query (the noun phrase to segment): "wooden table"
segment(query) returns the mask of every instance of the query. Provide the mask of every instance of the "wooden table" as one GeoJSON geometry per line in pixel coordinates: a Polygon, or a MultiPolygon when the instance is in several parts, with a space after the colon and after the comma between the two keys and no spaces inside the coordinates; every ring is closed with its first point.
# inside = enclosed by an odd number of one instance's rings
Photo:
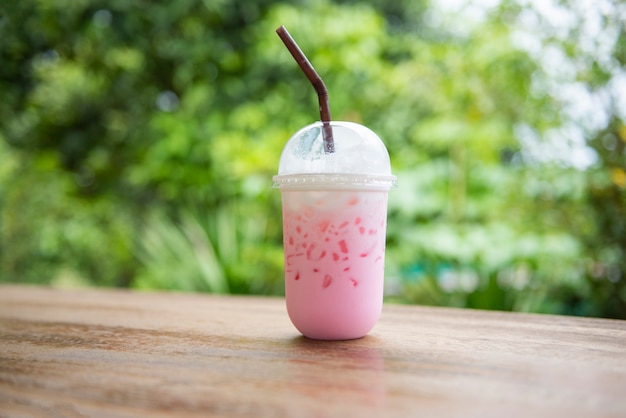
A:
{"type": "Polygon", "coordinates": [[[577,417],[626,417],[626,321],[407,306],[386,305],[381,319],[370,335],[358,340],[337,342],[312,341],[300,336],[290,323],[281,298],[237,297],[101,290],[74,291],[0,285],[0,417],[50,416],[79,417],[189,416],[404,417],[410,416],[577,417]]]}

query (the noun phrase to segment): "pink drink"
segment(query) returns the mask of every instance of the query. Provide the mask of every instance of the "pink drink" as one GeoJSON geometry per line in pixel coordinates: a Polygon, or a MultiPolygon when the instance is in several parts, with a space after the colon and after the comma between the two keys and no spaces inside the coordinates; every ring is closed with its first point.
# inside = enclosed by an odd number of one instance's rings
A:
{"type": "Polygon", "coordinates": [[[324,153],[321,130],[322,126],[319,122],[301,129],[287,143],[281,156],[278,175],[274,177],[274,186],[280,188],[282,197],[286,301],[289,317],[298,330],[309,338],[329,340],[354,339],[366,335],[374,326],[380,315],[383,301],[387,198],[389,190],[396,182],[392,175],[387,150],[379,137],[365,126],[347,122],[332,122],[335,152],[324,153]]]}
{"type": "Polygon", "coordinates": [[[285,259],[285,278],[287,309],[291,320],[299,331],[310,338],[331,340],[359,338],[367,334],[377,322],[381,312],[383,297],[387,191],[335,191],[286,191],[282,193],[285,259]]]}

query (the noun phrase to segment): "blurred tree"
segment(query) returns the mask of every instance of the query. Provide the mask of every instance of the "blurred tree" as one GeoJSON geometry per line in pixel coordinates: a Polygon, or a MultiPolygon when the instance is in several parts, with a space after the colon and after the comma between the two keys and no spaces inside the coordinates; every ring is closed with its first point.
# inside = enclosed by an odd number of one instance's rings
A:
{"type": "MultiPolygon", "coordinates": [[[[210,212],[244,193],[251,202],[248,211],[264,213],[272,203],[267,201],[269,194],[251,179],[241,180],[241,167],[236,172],[224,152],[232,140],[246,134],[240,126],[230,127],[233,110],[251,99],[243,80],[251,59],[246,27],[263,14],[269,2],[242,5],[232,2],[183,1],[172,4],[87,1],[25,1],[4,3],[1,16],[0,88],[3,92],[1,137],[18,152],[11,156],[17,167],[4,173],[3,183],[8,189],[3,202],[3,280],[51,280],[56,274],[51,267],[71,266],[97,284],[128,285],[137,272],[134,250],[138,232],[148,227],[148,212],[164,210],[175,223],[181,207],[194,206],[210,212]],[[70,238],[65,224],[54,214],[74,220],[83,217],[92,221],[82,226],[84,231],[98,232],[80,254],[91,260],[90,268],[74,266],[74,255],[66,246],[56,245],[49,263],[40,252],[41,239],[39,223],[45,223],[59,242],[69,238],[76,247],[85,244],[70,238]],[[119,221],[133,233],[125,234],[123,242],[111,242],[108,238],[119,221]],[[110,275],[98,267],[103,259],[111,259],[117,270],[110,275]],[[109,251],[113,248],[121,254],[111,257],[109,251]],[[19,237],[21,245],[8,245],[19,237]],[[16,226],[23,225],[26,233],[16,226]]],[[[278,225],[269,226],[275,240],[278,225]]]]}
{"type": "Polygon", "coordinates": [[[471,307],[624,317],[626,313],[624,223],[626,175],[624,117],[617,94],[624,67],[624,6],[614,2],[599,11],[601,44],[589,46],[586,10],[548,2],[550,7],[523,1],[504,1],[485,6],[469,0],[456,11],[425,1],[262,1],[252,2],[182,0],[170,3],[87,0],[6,1],[0,7],[0,153],[0,280],[128,286],[237,293],[282,293],[282,261],[279,193],[268,188],[284,143],[294,131],[318,118],[314,92],[273,31],[282,23],[288,27],[328,85],[334,119],[357,121],[377,131],[388,146],[401,187],[391,193],[388,254],[388,294],[395,300],[471,307]],[[612,98],[613,108],[600,109],[606,123],[588,123],[577,117],[566,94],[572,85],[612,98]],[[565,31],[552,21],[547,8],[567,17],[565,31]],[[587,161],[582,168],[571,155],[581,150],[587,161]]]}
{"type": "MultiPolygon", "coordinates": [[[[560,311],[568,313],[626,318],[626,182],[623,174],[626,170],[626,69],[626,4],[619,1],[606,1],[593,3],[579,2],[567,3],[551,1],[534,7],[519,8],[514,1],[503,4],[507,14],[514,11],[517,41],[541,66],[541,71],[534,75],[534,91],[542,89],[553,99],[563,121],[555,127],[537,126],[542,138],[534,144],[544,155],[538,156],[536,150],[529,152],[528,162],[533,163],[550,160],[557,164],[574,166],[583,171],[575,174],[580,179],[574,193],[565,194],[577,198],[573,201],[565,198],[564,193],[552,193],[551,199],[553,207],[544,218],[551,219],[552,224],[570,233],[581,245],[580,275],[585,281],[579,286],[556,285],[550,290],[551,297],[561,301],[560,311]]],[[[557,181],[564,183],[570,180],[568,170],[560,169],[557,181]]]]}

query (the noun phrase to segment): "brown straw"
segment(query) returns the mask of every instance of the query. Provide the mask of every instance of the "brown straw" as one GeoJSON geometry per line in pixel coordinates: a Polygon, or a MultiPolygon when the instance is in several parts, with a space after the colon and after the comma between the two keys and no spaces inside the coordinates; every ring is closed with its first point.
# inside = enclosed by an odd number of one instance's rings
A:
{"type": "Polygon", "coordinates": [[[335,152],[332,128],[330,124],[331,120],[328,92],[324,83],[300,48],[284,26],[280,26],[276,31],[279,36],[289,51],[309,80],[313,86],[318,96],[321,121],[323,122],[323,130],[322,130],[325,154],[331,153],[335,152]]]}

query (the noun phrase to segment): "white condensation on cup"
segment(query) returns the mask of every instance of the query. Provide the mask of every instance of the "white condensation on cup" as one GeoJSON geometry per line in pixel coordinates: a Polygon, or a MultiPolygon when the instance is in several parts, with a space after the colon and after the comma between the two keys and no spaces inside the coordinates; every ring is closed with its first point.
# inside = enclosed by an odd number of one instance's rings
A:
{"type": "Polygon", "coordinates": [[[389,155],[383,143],[376,134],[364,126],[348,122],[331,122],[336,151],[331,154],[324,153],[320,121],[298,131],[287,143],[281,156],[278,175],[273,178],[275,187],[280,188],[282,196],[286,302],[289,317],[297,329],[305,336],[316,339],[332,340],[353,339],[366,335],[376,323],[381,313],[383,296],[387,202],[388,190],[396,184],[396,177],[391,174],[389,155]]]}

